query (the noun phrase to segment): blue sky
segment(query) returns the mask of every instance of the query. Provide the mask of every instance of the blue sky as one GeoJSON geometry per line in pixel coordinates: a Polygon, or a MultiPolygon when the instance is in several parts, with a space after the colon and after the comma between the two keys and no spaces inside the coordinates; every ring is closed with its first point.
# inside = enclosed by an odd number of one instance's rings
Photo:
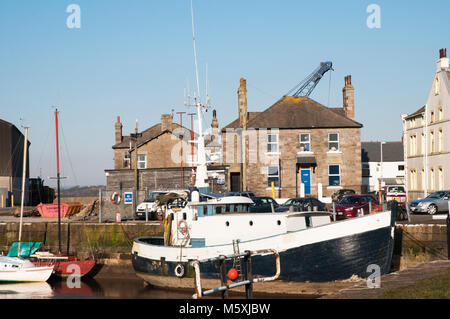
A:
{"type": "MultiPolygon", "coordinates": [[[[195,110],[184,106],[184,88],[194,89],[194,65],[189,0],[38,0],[0,0],[0,117],[22,129],[22,125],[30,126],[31,176],[55,176],[55,161],[53,105],[58,105],[63,129],[62,143],[62,175],[67,176],[66,185],[96,185],[105,183],[104,169],[113,168],[114,122],[119,114],[124,125],[123,134],[132,133],[137,118],[141,130],[160,122],[161,113],[195,110]],[[66,7],[77,3],[81,9],[81,29],[68,29],[66,7]]],[[[205,90],[205,69],[208,64],[209,92],[221,127],[237,118],[237,90],[241,76],[247,80],[249,111],[263,111],[313,71],[321,61],[332,61],[335,71],[327,73],[310,97],[327,106],[341,108],[344,77],[350,73],[355,87],[355,119],[363,124],[362,140],[401,140],[401,114],[413,112],[425,103],[432,82],[439,48],[450,47],[448,40],[450,2],[446,0],[420,1],[368,1],[232,0],[194,0],[196,37],[202,96],[205,90]],[[381,12],[381,29],[367,28],[367,6],[373,3],[379,5],[381,12]]],[[[204,115],[208,126],[211,121],[211,111],[204,115]]]]}

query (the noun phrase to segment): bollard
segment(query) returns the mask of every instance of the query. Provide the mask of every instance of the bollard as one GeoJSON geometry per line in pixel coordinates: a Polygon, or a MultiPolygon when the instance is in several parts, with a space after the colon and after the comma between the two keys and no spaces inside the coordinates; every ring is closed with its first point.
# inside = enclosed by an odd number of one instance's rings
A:
{"type": "Polygon", "coordinates": [[[1,208],[4,208],[4,196],[2,193],[1,198],[1,208]]]}
{"type": "Polygon", "coordinates": [[[116,222],[119,223],[121,222],[121,214],[120,213],[116,213],[116,222]]]}
{"type": "Polygon", "coordinates": [[[333,221],[336,221],[336,204],[337,203],[333,202],[333,221]]]}
{"type": "Polygon", "coordinates": [[[148,207],[146,204],[145,209],[145,221],[148,222],[148,207]]]}
{"type": "Polygon", "coordinates": [[[372,203],[373,202],[369,201],[369,213],[372,213],[372,203]]]}
{"type": "Polygon", "coordinates": [[[11,207],[14,207],[14,196],[12,193],[11,198],[11,207]]]}

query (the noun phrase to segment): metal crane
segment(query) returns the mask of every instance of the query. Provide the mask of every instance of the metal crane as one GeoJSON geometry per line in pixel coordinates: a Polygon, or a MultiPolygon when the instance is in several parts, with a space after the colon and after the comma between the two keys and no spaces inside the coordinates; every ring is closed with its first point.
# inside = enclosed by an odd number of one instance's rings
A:
{"type": "Polygon", "coordinates": [[[293,91],[296,92],[291,96],[298,97],[302,96],[309,97],[309,96],[326,72],[330,70],[333,70],[332,66],[332,62],[321,62],[319,67],[315,69],[312,73],[296,86],[288,92],[285,96],[290,96],[293,91]]]}

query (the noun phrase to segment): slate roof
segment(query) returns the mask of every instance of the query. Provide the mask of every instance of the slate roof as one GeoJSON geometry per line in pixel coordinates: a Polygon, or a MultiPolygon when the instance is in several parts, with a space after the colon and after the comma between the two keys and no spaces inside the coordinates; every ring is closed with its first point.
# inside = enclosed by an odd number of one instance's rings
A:
{"type": "MultiPolygon", "coordinates": [[[[403,143],[399,141],[400,142],[386,142],[386,144],[383,144],[383,162],[393,162],[404,161],[403,143]]],[[[361,159],[363,163],[372,162],[381,162],[381,151],[380,142],[361,142],[361,147],[362,151],[361,153],[362,159],[361,159]]]]}
{"type": "Polygon", "coordinates": [[[405,119],[408,119],[413,118],[417,116],[422,114],[425,110],[425,106],[422,107],[413,113],[412,113],[405,117],[405,119]]]}
{"type": "MultiPolygon", "coordinates": [[[[176,135],[177,136],[181,135],[182,132],[186,137],[186,135],[190,138],[191,134],[191,130],[188,129],[176,123],[172,123],[172,130],[161,131],[161,123],[159,123],[141,132],[142,136],[137,139],[137,145],[138,147],[146,143],[163,134],[168,132],[176,135]]],[[[126,149],[130,148],[130,144],[131,136],[123,136],[122,142],[114,145],[111,147],[114,149],[126,148],[126,149]]],[[[194,137],[198,135],[194,131],[194,137]]],[[[134,146],[134,141],[132,141],[132,145],[134,146]]]]}
{"type": "MultiPolygon", "coordinates": [[[[264,128],[268,129],[272,128],[287,129],[312,128],[361,128],[363,125],[345,116],[339,108],[328,108],[317,102],[307,97],[299,97],[285,96],[269,108],[262,112],[253,112],[253,116],[250,116],[247,126],[249,128],[264,128]]],[[[237,128],[240,121],[235,120],[223,129],[230,127],[237,128]]]]}

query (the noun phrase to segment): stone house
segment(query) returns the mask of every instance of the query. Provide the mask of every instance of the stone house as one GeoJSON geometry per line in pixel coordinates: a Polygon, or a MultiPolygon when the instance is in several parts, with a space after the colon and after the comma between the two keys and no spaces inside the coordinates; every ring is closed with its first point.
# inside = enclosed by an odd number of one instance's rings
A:
{"type": "Polygon", "coordinates": [[[261,196],[272,196],[272,181],[274,186],[275,196],[279,198],[286,198],[304,196],[329,197],[339,189],[351,188],[360,193],[362,184],[361,171],[361,148],[360,133],[362,125],[354,120],[354,89],[349,75],[345,80],[345,86],[343,90],[343,108],[328,108],[307,97],[299,97],[285,96],[263,112],[247,112],[246,83],[242,78],[238,92],[239,118],[222,129],[223,164],[228,166],[229,191],[250,190],[261,196]]]}
{"type": "Polygon", "coordinates": [[[449,60],[447,56],[446,49],[439,50],[439,58],[437,61],[437,67],[425,106],[410,114],[406,114],[402,115],[403,125],[403,139],[405,154],[405,158],[406,182],[408,194],[408,200],[413,200],[424,197],[433,192],[439,190],[450,190],[450,76],[449,60]]]}
{"type": "Polygon", "coordinates": [[[405,171],[405,166],[403,148],[403,143],[399,141],[383,142],[377,141],[371,142],[362,142],[362,185],[363,183],[362,191],[363,193],[374,192],[378,192],[380,188],[380,181],[382,188],[385,183],[385,185],[404,185],[405,171]]]}
{"type": "MultiPolygon", "coordinates": [[[[173,115],[164,113],[161,117],[161,122],[141,132],[135,132],[125,137],[122,133],[123,126],[118,116],[115,125],[115,143],[112,147],[114,154],[114,169],[105,170],[107,191],[130,190],[146,191],[186,188],[193,184],[197,152],[197,145],[191,141],[197,137],[196,133],[172,121],[173,115]]],[[[224,169],[215,162],[207,168],[211,171],[211,175],[217,176],[224,169]]],[[[215,151],[216,138],[208,135],[206,148],[211,151],[215,151]]],[[[218,190],[221,186],[213,185],[212,189],[218,190]]],[[[213,126],[217,124],[217,120],[214,116],[213,126]]],[[[211,183],[217,182],[214,179],[211,183]]]]}
{"type": "MultiPolygon", "coordinates": [[[[0,195],[3,199],[3,203],[4,207],[12,205],[12,198],[14,198],[14,205],[19,205],[21,201],[21,192],[22,184],[23,166],[24,136],[15,125],[6,121],[0,119],[0,195]]],[[[26,172],[26,179],[25,198],[28,198],[29,159],[27,155],[26,172]]],[[[31,144],[28,140],[28,149],[31,144]]],[[[0,208],[2,204],[0,201],[0,208]]]]}

